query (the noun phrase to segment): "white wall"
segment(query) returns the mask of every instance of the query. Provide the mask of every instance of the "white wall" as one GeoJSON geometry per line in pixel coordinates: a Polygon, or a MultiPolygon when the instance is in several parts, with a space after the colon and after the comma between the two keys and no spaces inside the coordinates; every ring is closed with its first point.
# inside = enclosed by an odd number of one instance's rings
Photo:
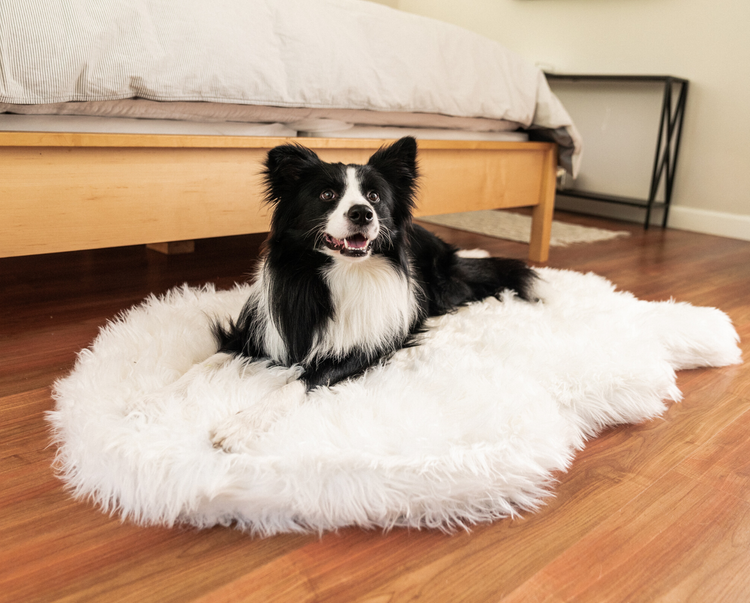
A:
{"type": "Polygon", "coordinates": [[[688,78],[691,83],[673,199],[673,208],[670,226],[750,239],[750,54],[750,2],[743,0],[582,0],[400,0],[383,2],[403,10],[453,23],[495,39],[533,62],[553,66],[556,71],[572,73],[611,73],[668,74],[688,78]]]}

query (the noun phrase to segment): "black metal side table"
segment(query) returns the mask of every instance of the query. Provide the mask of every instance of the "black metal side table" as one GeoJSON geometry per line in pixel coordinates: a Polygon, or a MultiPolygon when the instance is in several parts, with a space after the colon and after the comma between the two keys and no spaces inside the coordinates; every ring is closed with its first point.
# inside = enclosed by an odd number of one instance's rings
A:
{"type": "Polygon", "coordinates": [[[660,124],[649,193],[647,199],[640,199],[572,189],[557,190],[559,194],[577,198],[626,205],[645,209],[644,229],[648,229],[653,207],[663,207],[662,228],[666,227],[671,200],[673,183],[680,145],[689,81],[685,79],[671,76],[647,75],[587,75],[546,73],[546,78],[551,81],[556,80],[596,82],[662,82],[664,87],[660,124]],[[664,180],[664,202],[656,202],[656,196],[662,182],[664,180]],[[678,86],[676,102],[673,102],[673,86],[678,86]]]}

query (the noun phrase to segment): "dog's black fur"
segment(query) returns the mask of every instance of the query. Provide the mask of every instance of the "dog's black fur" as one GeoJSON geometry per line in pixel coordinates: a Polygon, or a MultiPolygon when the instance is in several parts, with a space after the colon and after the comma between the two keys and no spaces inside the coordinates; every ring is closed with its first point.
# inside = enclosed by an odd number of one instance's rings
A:
{"type": "Polygon", "coordinates": [[[496,258],[460,258],[456,248],[412,222],[418,173],[416,140],[408,136],[377,151],[364,166],[322,162],[313,151],[298,145],[283,145],[270,150],[265,167],[268,202],[273,206],[271,232],[253,291],[237,320],[215,328],[221,351],[288,365],[299,364],[303,367],[302,378],[308,390],[359,375],[404,346],[413,344],[428,317],[449,313],[466,304],[511,290],[524,300],[531,300],[535,272],[520,260],[496,258]],[[375,302],[365,295],[354,304],[366,307],[361,312],[384,313],[385,320],[364,320],[365,325],[383,324],[391,326],[363,334],[342,326],[337,344],[330,343],[335,321],[348,320],[341,295],[357,295],[356,287],[342,286],[338,299],[333,292],[335,278],[343,274],[364,286],[381,287],[399,303],[375,302]],[[371,271],[366,262],[378,262],[387,269],[371,271]]]}

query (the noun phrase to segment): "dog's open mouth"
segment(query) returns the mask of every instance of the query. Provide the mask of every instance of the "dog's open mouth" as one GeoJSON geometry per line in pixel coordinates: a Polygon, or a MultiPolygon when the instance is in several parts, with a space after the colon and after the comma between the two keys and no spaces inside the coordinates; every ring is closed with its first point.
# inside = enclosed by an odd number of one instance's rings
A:
{"type": "Polygon", "coordinates": [[[330,235],[326,234],[324,241],[326,246],[331,250],[338,251],[343,255],[353,257],[361,257],[366,255],[370,250],[372,242],[367,239],[363,234],[359,233],[343,239],[338,239],[330,235]]]}

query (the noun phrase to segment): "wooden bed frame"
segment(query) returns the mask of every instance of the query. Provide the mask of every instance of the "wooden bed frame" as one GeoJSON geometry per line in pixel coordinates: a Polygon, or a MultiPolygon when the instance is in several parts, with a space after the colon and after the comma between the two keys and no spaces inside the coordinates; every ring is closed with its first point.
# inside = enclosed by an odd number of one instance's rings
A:
{"type": "MultiPolygon", "coordinates": [[[[264,138],[252,137],[0,132],[0,257],[5,257],[139,244],[153,244],[268,231],[269,217],[262,200],[261,163],[270,148],[291,140],[312,148],[325,160],[362,164],[385,140],[314,138],[264,138]]],[[[485,209],[533,206],[529,259],[538,262],[547,261],[555,191],[556,147],[553,143],[421,140],[419,144],[419,162],[422,175],[416,216],[485,209]]]]}

